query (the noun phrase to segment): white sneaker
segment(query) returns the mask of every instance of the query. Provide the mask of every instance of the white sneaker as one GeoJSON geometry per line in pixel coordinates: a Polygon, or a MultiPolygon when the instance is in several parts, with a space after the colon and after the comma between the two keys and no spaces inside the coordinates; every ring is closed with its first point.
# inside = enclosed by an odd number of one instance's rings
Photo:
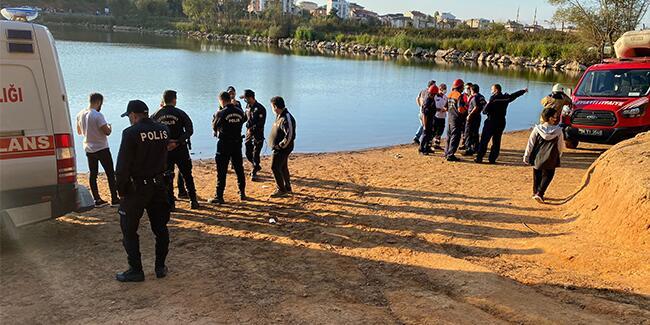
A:
{"type": "Polygon", "coordinates": [[[542,204],[544,204],[544,200],[541,196],[536,194],[536,195],[533,196],[533,199],[539,203],[542,204]]]}

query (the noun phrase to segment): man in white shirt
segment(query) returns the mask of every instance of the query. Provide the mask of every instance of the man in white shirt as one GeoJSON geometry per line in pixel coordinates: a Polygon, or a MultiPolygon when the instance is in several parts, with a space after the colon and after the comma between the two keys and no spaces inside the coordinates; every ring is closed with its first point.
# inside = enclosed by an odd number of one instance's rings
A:
{"type": "Polygon", "coordinates": [[[89,181],[92,193],[97,207],[109,204],[102,199],[99,193],[97,184],[98,170],[98,165],[100,162],[106,174],[112,198],[111,205],[115,206],[119,204],[119,198],[117,192],[113,162],[108,143],[107,137],[111,134],[112,130],[111,126],[106,121],[102,113],[100,113],[103,103],[103,96],[97,92],[90,95],[90,106],[78,114],[76,118],[77,124],[77,133],[84,137],[83,142],[83,146],[87,157],[90,174],[89,181]]]}

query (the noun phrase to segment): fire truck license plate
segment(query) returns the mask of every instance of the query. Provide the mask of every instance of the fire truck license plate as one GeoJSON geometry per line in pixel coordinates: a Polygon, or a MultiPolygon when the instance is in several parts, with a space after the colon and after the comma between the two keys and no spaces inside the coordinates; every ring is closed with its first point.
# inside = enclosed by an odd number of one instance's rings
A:
{"type": "Polygon", "coordinates": [[[580,135],[595,136],[603,136],[603,130],[593,129],[579,129],[578,131],[580,135]]]}

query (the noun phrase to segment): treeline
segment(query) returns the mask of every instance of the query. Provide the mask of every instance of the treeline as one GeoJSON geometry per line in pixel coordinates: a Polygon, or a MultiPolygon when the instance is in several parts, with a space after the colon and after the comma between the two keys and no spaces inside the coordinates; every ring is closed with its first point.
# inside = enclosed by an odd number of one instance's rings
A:
{"type": "Polygon", "coordinates": [[[361,22],[350,20],[343,20],[334,15],[323,17],[313,17],[307,13],[292,15],[282,13],[279,0],[271,0],[265,11],[258,14],[245,11],[250,0],[57,0],[43,1],[35,0],[34,5],[54,7],[84,9],[91,13],[108,5],[111,11],[111,16],[51,15],[42,18],[46,22],[63,22],[84,24],[123,25],[163,29],[179,29],[185,31],[199,31],[220,34],[236,34],[276,38],[294,38],[299,40],[318,41],[351,42],[379,46],[388,46],[396,48],[421,48],[431,50],[455,48],[464,51],[483,51],[517,56],[536,57],[549,57],[557,59],[577,60],[584,63],[596,62],[598,54],[588,50],[589,45],[576,35],[550,30],[532,33],[506,31],[503,25],[495,24],[484,30],[475,30],[463,25],[453,29],[418,29],[408,28],[398,29],[386,27],[378,21],[361,22]]]}

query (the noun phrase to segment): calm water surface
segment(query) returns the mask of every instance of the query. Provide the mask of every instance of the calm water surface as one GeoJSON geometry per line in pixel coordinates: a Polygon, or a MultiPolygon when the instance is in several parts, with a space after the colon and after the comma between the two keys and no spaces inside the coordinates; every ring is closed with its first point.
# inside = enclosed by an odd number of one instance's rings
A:
{"type": "MultiPolygon", "coordinates": [[[[246,87],[255,90],[259,101],[270,110],[270,97],[282,95],[298,123],[296,152],[327,152],[385,146],[409,142],[418,124],[415,97],[430,79],[450,84],[456,78],[480,84],[486,97],[491,83],[500,82],[508,93],[528,86],[530,93],[512,104],[508,114],[508,130],[526,129],[538,120],[540,99],[547,94],[555,82],[562,82],[571,88],[577,77],[554,72],[541,72],[483,67],[454,66],[402,59],[392,60],[310,55],[304,52],[262,47],[247,47],[144,34],[103,32],[53,28],[59,53],[73,116],[87,105],[87,94],[97,91],[105,95],[103,112],[116,131],[109,139],[113,156],[117,155],[122,129],[128,126],[128,119],[119,117],[130,99],[143,99],[152,110],[158,107],[162,93],[166,88],[179,91],[178,106],[186,111],[194,121],[193,154],[196,159],[212,157],[216,148],[210,123],[217,106],[217,93],[234,84],[240,95],[246,87]]],[[[79,169],[87,169],[85,159],[82,154],[79,159],[79,169]]],[[[79,138],[76,152],[83,152],[79,138]]],[[[267,120],[267,135],[273,118],[267,120]]]]}

